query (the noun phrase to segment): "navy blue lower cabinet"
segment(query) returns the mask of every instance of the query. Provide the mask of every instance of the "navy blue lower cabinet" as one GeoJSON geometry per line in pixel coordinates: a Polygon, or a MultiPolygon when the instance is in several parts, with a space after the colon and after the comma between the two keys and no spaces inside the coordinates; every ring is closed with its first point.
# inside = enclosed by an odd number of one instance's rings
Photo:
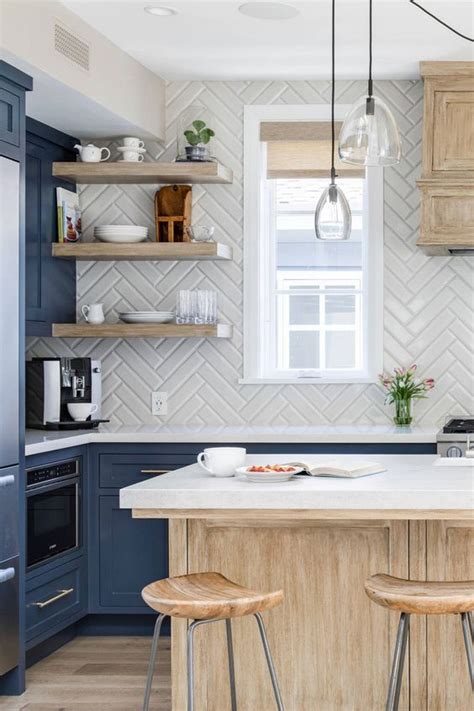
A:
{"type": "Polygon", "coordinates": [[[81,618],[87,611],[87,566],[84,558],[80,557],[28,580],[26,588],[26,633],[27,647],[31,647],[48,638],[81,618]]]}
{"type": "Polygon", "coordinates": [[[168,522],[164,520],[147,520],[133,519],[130,510],[119,508],[119,495],[100,495],[99,500],[99,548],[98,552],[99,575],[99,609],[118,612],[135,613],[150,610],[143,601],[140,594],[143,587],[152,581],[166,576],[168,569],[168,522]]]}

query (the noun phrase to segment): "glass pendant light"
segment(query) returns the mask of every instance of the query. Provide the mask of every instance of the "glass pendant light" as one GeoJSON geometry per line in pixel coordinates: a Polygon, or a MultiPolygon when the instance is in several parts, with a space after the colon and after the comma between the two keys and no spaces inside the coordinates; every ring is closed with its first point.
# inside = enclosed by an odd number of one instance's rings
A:
{"type": "Polygon", "coordinates": [[[349,239],[351,232],[351,213],[349,204],[343,191],[336,183],[335,156],[335,41],[335,0],[332,0],[332,85],[331,108],[331,130],[332,134],[330,183],[321,196],[317,204],[315,214],[315,231],[317,239],[330,241],[345,240],[349,239]]]}
{"type": "Polygon", "coordinates": [[[344,121],[339,137],[339,155],[342,160],[348,163],[364,166],[386,166],[393,165],[399,162],[401,157],[401,148],[399,132],[394,118],[386,103],[381,99],[373,96],[372,65],[372,0],[369,0],[369,66],[368,95],[360,98],[354,105],[344,121]]]}

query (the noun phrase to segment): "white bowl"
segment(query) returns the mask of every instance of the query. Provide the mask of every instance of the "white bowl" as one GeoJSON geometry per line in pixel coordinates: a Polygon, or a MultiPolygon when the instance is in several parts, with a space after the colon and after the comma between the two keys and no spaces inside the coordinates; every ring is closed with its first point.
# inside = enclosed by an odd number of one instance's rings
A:
{"type": "Polygon", "coordinates": [[[118,243],[136,243],[144,241],[147,239],[147,235],[128,233],[95,233],[95,237],[101,242],[118,243]]]}
{"type": "Polygon", "coordinates": [[[162,314],[158,313],[154,314],[127,314],[119,313],[119,319],[126,323],[136,324],[143,323],[169,323],[173,321],[175,317],[174,313],[166,314],[162,314]]]}

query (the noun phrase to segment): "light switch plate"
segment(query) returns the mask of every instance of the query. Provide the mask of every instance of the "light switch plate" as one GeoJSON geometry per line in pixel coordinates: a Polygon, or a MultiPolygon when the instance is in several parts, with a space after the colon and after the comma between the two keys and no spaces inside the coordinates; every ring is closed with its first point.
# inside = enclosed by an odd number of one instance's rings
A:
{"type": "Polygon", "coordinates": [[[157,391],[153,392],[152,391],[151,410],[153,415],[158,416],[166,416],[168,409],[168,395],[166,392],[157,391]]]}

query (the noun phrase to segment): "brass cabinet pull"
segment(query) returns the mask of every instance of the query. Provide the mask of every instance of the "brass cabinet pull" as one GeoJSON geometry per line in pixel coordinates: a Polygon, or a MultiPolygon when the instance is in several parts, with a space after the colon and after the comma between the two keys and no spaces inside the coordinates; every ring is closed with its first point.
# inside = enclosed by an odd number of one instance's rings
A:
{"type": "Polygon", "coordinates": [[[34,602],[33,605],[38,607],[41,609],[48,606],[53,603],[69,595],[74,592],[74,588],[59,590],[57,594],[47,600],[40,602],[34,602]]]}
{"type": "Polygon", "coordinates": [[[169,472],[171,470],[167,469],[143,469],[139,472],[142,474],[164,474],[169,472]]]}

